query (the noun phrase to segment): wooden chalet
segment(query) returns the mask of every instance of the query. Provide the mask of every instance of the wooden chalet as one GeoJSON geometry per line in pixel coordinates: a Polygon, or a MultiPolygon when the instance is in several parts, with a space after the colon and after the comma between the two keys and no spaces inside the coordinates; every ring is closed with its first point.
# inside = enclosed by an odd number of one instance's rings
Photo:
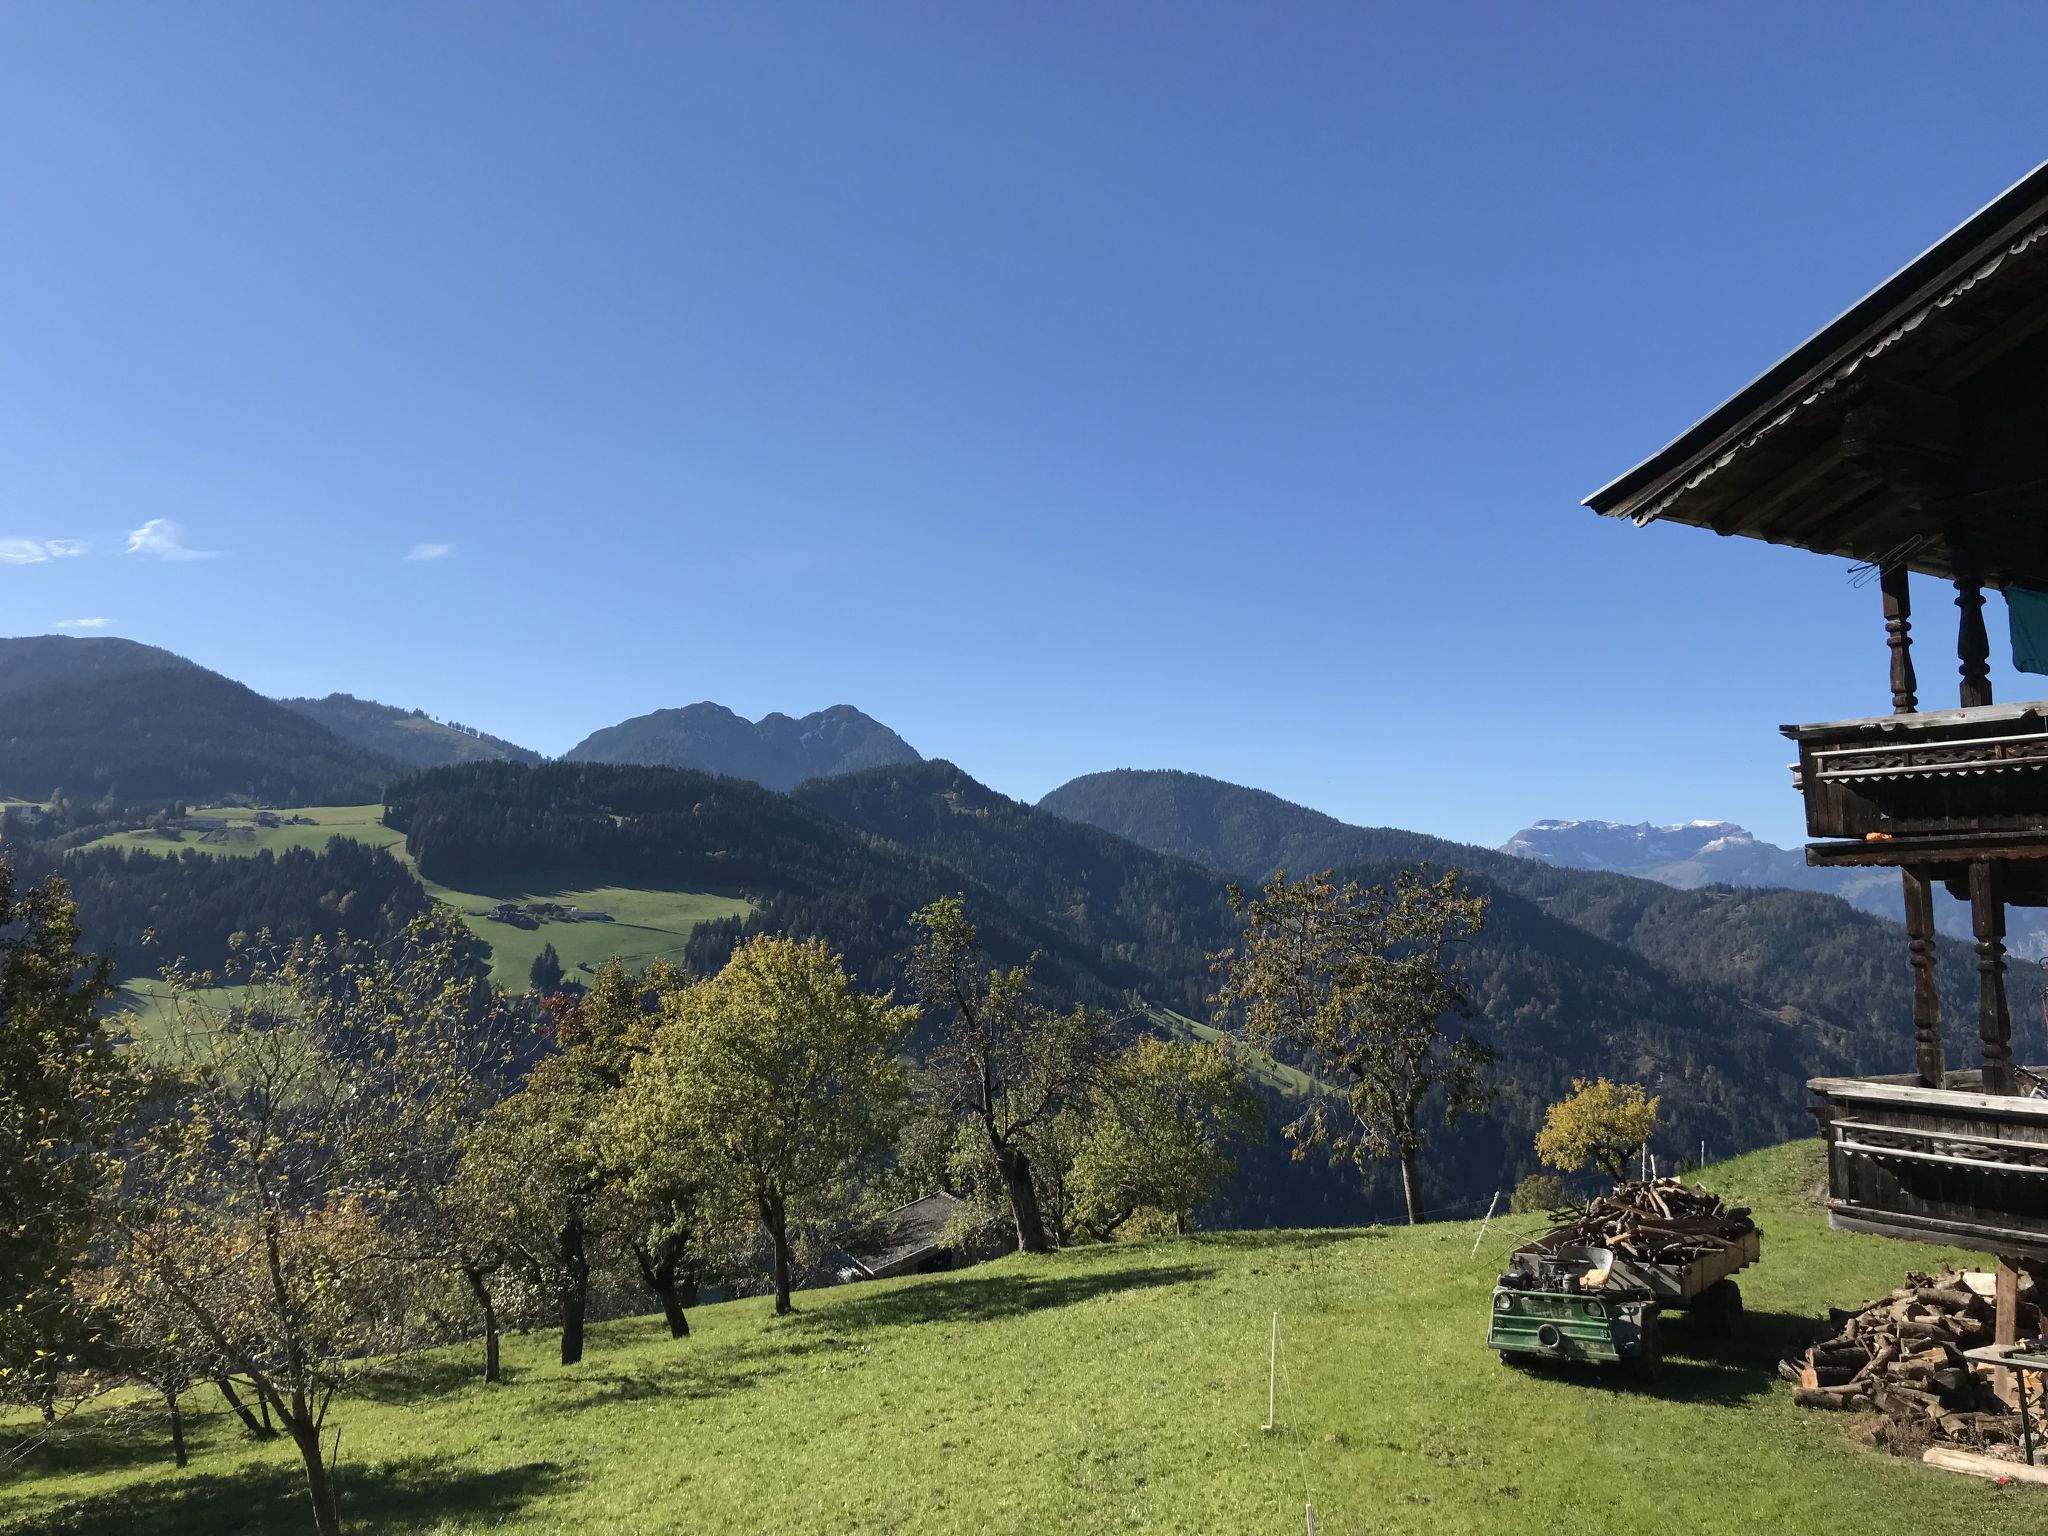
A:
{"type": "MultiPolygon", "coordinates": [[[[1782,728],[1797,746],[1795,786],[1805,799],[1809,865],[1898,867],[1909,931],[1900,980],[1911,996],[1911,1071],[1883,1077],[1814,1079],[1808,1086],[1828,1149],[1829,1213],[1835,1227],[1990,1251],[2001,1256],[2001,1299],[2016,1295],[2021,1268],[2048,1285],[2048,1070],[2014,1063],[2006,988],[2005,908],[2048,905],[2048,703],[1993,700],[1985,591],[2048,593],[2048,166],[2039,168],[1662,450],[1586,500],[1596,513],[1641,524],[1676,523],[1863,562],[1877,572],[1870,635],[1888,646],[1889,712],[1782,728]],[[1971,904],[1978,1000],[1975,1021],[1943,1021],[1935,979],[1933,888],[1938,884],[1971,904]],[[1925,654],[1934,601],[1956,614],[1955,694],[1925,654]],[[1924,604],[1916,648],[1914,597],[1924,604]]],[[[2010,1342],[2012,1306],[1999,1306],[2000,1342],[2010,1342]]]]}

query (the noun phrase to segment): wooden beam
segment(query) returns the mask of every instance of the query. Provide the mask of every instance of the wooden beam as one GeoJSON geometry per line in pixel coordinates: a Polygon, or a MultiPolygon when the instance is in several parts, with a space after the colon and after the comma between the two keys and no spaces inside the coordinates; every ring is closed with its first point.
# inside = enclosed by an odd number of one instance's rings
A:
{"type": "Polygon", "coordinates": [[[1902,869],[1905,915],[1913,980],[1913,1012],[1916,1042],[1916,1067],[1922,1083],[1929,1088],[1942,1088],[1946,1073],[1941,1032],[1941,1004],[1935,971],[1936,951],[1932,881],[1926,868],[1907,866],[1902,869]]]}
{"type": "Polygon", "coordinates": [[[1998,888],[1998,872],[1994,864],[1979,861],[1970,866],[1969,885],[1979,978],[1979,1024],[1983,1053],[1984,1089],[1987,1094],[2010,1095],[2018,1091],[2011,1060],[2011,1028],[2005,981],[2005,929],[2004,904],[1998,888]]]}
{"type": "Polygon", "coordinates": [[[1806,862],[1811,867],[1896,867],[1910,863],[1943,868],[1944,872],[1936,878],[1949,878],[1953,872],[1949,867],[1982,861],[2030,860],[2048,859],[2048,837],[2041,833],[1986,831],[1981,832],[1912,834],[1877,840],[1826,840],[1806,844],[1806,862]]]}
{"type": "Polygon", "coordinates": [[[1917,681],[1911,657],[1910,570],[1902,564],[1888,567],[1881,572],[1880,581],[1890,659],[1890,679],[1894,713],[1903,714],[1917,712],[1917,681]]]}
{"type": "Polygon", "coordinates": [[[2011,1260],[1999,1257],[1995,1274],[1994,1302],[1995,1322],[1994,1344],[2003,1347],[2015,1346],[2019,1341],[2018,1312],[2020,1271],[2011,1260]]]}

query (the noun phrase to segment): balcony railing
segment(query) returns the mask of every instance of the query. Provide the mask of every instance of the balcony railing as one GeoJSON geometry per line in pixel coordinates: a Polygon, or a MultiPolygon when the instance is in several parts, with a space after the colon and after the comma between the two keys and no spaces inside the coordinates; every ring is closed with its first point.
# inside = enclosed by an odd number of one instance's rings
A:
{"type": "Polygon", "coordinates": [[[1922,1086],[1917,1077],[1823,1078],[1808,1082],[1815,1115],[1827,1145],[1829,1215],[1834,1227],[2048,1261],[2048,1097],[2034,1096],[2048,1080],[2048,1068],[2018,1072],[2025,1094],[1985,1094],[1980,1073],[1949,1073],[1940,1089],[1922,1086]]]}
{"type": "Polygon", "coordinates": [[[1794,782],[1803,795],[1811,838],[1880,841],[1899,838],[1964,836],[1983,833],[2048,833],[2048,703],[2021,703],[1783,727],[1784,733],[1799,745],[1794,782]]]}

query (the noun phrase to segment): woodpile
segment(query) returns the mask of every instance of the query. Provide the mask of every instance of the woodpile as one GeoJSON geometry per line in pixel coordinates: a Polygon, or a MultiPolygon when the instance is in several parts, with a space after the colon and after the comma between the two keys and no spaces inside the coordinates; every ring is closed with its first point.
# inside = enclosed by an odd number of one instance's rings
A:
{"type": "MultiPolygon", "coordinates": [[[[1920,1455],[1927,1446],[1943,1441],[1983,1451],[2017,1445],[2020,1433],[2016,1394],[2018,1374],[1964,1361],[1963,1351],[1994,1343],[1993,1279],[1990,1274],[1947,1270],[1938,1275],[1908,1273],[1905,1284],[1855,1314],[1830,1309],[1836,1335],[1781,1363],[1778,1373],[1795,1386],[1795,1401],[1816,1408],[1873,1411],[1883,1417],[1874,1437],[1900,1454],[1920,1455]]],[[[2020,1337],[2041,1334],[2044,1320],[2036,1299],[2023,1291],[2019,1309],[2020,1337]]],[[[2038,1378],[2029,1377],[2035,1403],[2040,1400],[2038,1378]]]]}
{"type": "Polygon", "coordinates": [[[1755,1229],[1748,1207],[1727,1207],[1712,1193],[1672,1176],[1646,1181],[1619,1183],[1612,1193],[1598,1196],[1544,1237],[1542,1247],[1553,1251],[1558,1246],[1602,1247],[1634,1261],[1679,1267],[1739,1240],[1755,1229]]]}

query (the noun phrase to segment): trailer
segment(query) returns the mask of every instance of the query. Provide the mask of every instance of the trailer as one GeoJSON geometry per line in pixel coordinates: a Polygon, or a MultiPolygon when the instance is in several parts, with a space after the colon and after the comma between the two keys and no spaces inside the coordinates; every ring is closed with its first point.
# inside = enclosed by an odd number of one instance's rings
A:
{"type": "Polygon", "coordinates": [[[1558,1240],[1571,1230],[1562,1228],[1515,1251],[1494,1290],[1487,1342],[1511,1366],[1542,1360],[1626,1364],[1640,1380],[1655,1380],[1663,1373],[1662,1315],[1666,1310],[1686,1310],[1701,1331],[1719,1336],[1734,1329],[1743,1307],[1734,1274],[1760,1259],[1760,1235],[1753,1226],[1739,1233],[1694,1239],[1701,1252],[1682,1263],[1654,1263],[1604,1247],[1558,1240]]]}

